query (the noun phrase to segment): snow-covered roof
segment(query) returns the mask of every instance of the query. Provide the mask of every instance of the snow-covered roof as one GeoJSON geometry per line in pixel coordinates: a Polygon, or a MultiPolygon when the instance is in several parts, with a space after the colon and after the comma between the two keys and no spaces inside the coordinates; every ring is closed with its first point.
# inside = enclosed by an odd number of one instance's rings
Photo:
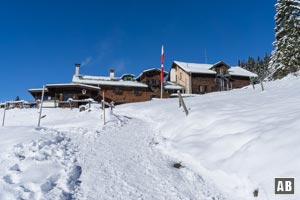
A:
{"type": "MultiPolygon", "coordinates": [[[[39,92],[43,91],[43,88],[35,88],[31,89],[28,89],[29,92],[39,92]]],[[[47,87],[46,89],[45,87],[45,91],[48,91],[47,87]]]]}
{"type": "MultiPolygon", "coordinates": [[[[98,80],[110,80],[112,79],[108,76],[99,76],[85,75],[79,75],[79,77],[81,77],[85,79],[98,80]]],[[[116,79],[120,79],[117,77],[113,78],[116,79]]]]}
{"type": "Polygon", "coordinates": [[[166,82],[164,83],[164,87],[165,89],[176,90],[180,90],[184,88],[184,87],[181,86],[175,83],[171,82],[166,82]]]}
{"type": "Polygon", "coordinates": [[[145,84],[139,82],[133,81],[116,80],[107,79],[107,77],[106,76],[103,80],[101,76],[75,76],[74,74],[72,81],[74,83],[88,84],[97,85],[101,86],[101,85],[120,86],[127,87],[141,87],[146,88],[149,87],[145,84]]]}
{"type": "Polygon", "coordinates": [[[238,76],[253,77],[257,77],[257,74],[251,72],[247,70],[237,66],[229,68],[229,70],[228,70],[230,75],[234,76],[238,76]]]}
{"type": "Polygon", "coordinates": [[[185,71],[189,73],[196,73],[211,74],[215,74],[217,73],[213,70],[210,69],[215,65],[210,64],[206,64],[192,63],[183,62],[177,61],[175,61],[173,62],[185,71]]]}
{"type": "MultiPolygon", "coordinates": [[[[142,75],[142,74],[152,71],[159,71],[160,73],[161,69],[155,68],[150,68],[148,69],[147,69],[141,72],[136,78],[137,79],[139,79],[142,75]]],[[[165,72],[163,73],[167,75],[169,73],[167,71],[163,71],[165,72]]]]}
{"type": "MultiPolygon", "coordinates": [[[[216,74],[216,71],[212,70],[211,68],[223,62],[218,62],[215,64],[205,64],[191,63],[175,61],[173,62],[180,67],[185,71],[189,73],[195,73],[212,74],[216,74]]],[[[257,77],[257,75],[245,69],[235,66],[237,67],[230,67],[228,71],[230,75],[237,76],[253,77],[257,77]]]]}

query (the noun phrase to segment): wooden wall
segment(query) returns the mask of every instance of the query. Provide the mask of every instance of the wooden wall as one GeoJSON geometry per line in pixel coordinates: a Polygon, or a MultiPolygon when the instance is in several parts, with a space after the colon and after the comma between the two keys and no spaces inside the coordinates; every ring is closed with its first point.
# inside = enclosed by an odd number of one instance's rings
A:
{"type": "MultiPolygon", "coordinates": [[[[149,86],[152,91],[152,97],[156,98],[160,98],[161,94],[161,90],[160,75],[160,71],[149,71],[151,72],[147,72],[141,77],[140,82],[141,82],[149,86]],[[155,80],[154,82],[152,81],[155,80]]],[[[169,96],[169,94],[163,94],[163,98],[168,98],[169,96]]]]}
{"type": "Polygon", "coordinates": [[[248,77],[235,76],[231,76],[232,80],[233,78],[232,84],[233,88],[240,88],[244,87],[248,85],[250,85],[250,78],[248,77]]]}
{"type": "Polygon", "coordinates": [[[217,85],[215,81],[215,76],[213,73],[212,75],[208,74],[192,74],[192,93],[195,94],[203,94],[205,93],[217,91],[217,85]],[[200,91],[200,86],[202,86],[202,91],[200,91]]]}
{"type": "Polygon", "coordinates": [[[186,72],[181,68],[175,64],[175,71],[174,69],[175,75],[176,83],[182,86],[184,86],[185,89],[185,93],[189,94],[191,93],[190,78],[190,74],[186,72]]]}
{"type": "Polygon", "coordinates": [[[99,95],[102,97],[103,91],[105,94],[105,100],[109,102],[112,101],[113,101],[117,104],[128,103],[135,102],[139,102],[151,100],[152,94],[151,90],[148,89],[150,88],[138,88],[134,89],[134,87],[117,87],[120,89],[116,90],[116,87],[118,86],[101,86],[101,90],[99,95]],[[138,91],[140,92],[135,92],[135,90],[138,91]]]}

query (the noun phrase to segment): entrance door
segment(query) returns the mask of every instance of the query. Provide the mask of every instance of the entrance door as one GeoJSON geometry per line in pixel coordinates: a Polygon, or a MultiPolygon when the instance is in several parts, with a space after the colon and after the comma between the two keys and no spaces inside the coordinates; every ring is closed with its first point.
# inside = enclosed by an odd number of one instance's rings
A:
{"type": "Polygon", "coordinates": [[[200,85],[199,88],[200,94],[205,94],[207,91],[207,85],[200,85]]]}

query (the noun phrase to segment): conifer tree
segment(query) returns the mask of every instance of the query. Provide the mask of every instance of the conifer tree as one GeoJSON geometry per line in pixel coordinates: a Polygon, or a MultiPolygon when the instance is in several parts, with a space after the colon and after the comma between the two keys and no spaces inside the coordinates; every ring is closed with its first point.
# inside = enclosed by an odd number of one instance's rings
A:
{"type": "Polygon", "coordinates": [[[285,76],[290,73],[300,70],[300,0],[278,0],[275,5],[276,9],[275,22],[275,42],[272,44],[275,46],[275,50],[272,52],[271,59],[269,65],[272,72],[272,78],[276,79],[281,78],[285,76]]]}

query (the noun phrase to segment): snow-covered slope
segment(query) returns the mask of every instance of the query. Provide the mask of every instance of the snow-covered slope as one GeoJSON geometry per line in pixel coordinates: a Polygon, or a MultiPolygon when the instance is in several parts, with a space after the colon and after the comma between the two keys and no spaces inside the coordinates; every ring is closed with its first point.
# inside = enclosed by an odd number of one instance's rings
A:
{"type": "Polygon", "coordinates": [[[34,128],[37,121],[38,109],[13,109],[6,112],[5,128],[0,128],[0,170],[0,199],[24,199],[28,200],[43,199],[78,199],[93,200],[104,199],[108,200],[139,199],[159,200],[164,199],[193,199],[222,200],[226,198],[216,189],[214,184],[188,168],[177,169],[172,166],[178,161],[162,153],[157,146],[156,138],[157,130],[152,128],[151,124],[140,119],[127,117],[125,113],[113,116],[107,109],[107,124],[103,126],[102,112],[96,104],[90,112],[80,112],[76,109],[44,109],[42,123],[43,128],[34,128]]]}
{"type": "Polygon", "coordinates": [[[161,134],[162,148],[166,153],[180,160],[192,169],[210,179],[231,199],[253,199],[253,190],[259,189],[258,199],[300,199],[300,192],[298,183],[300,176],[300,161],[298,157],[300,153],[300,108],[299,104],[300,94],[300,78],[290,76],[281,80],[270,82],[265,85],[266,90],[262,92],[258,84],[255,91],[252,87],[221,93],[212,93],[197,97],[185,98],[186,105],[191,111],[187,118],[183,111],[178,108],[178,99],[159,100],[138,104],[125,105],[118,109],[120,113],[126,112],[131,114],[130,116],[145,119],[154,125],[161,134]],[[296,177],[296,195],[274,195],[274,177],[296,177]]]}
{"type": "Polygon", "coordinates": [[[186,117],[182,109],[178,107],[178,99],[167,99],[117,106],[112,116],[107,109],[107,124],[103,126],[102,111],[95,105],[90,112],[80,112],[76,109],[44,109],[42,122],[42,128],[36,129],[38,109],[13,109],[6,112],[5,127],[0,127],[0,199],[141,199],[231,199],[235,200],[246,199],[294,200],[300,198],[298,182],[300,177],[300,161],[297,157],[300,153],[300,135],[299,102],[300,78],[291,76],[281,80],[267,83],[263,93],[257,85],[255,91],[251,87],[225,92],[184,98],[190,114],[186,117]],[[295,177],[296,195],[274,195],[274,177],[295,177]],[[181,161],[184,168],[176,169],[173,164],[181,161]],[[259,189],[258,197],[254,198],[252,192],[259,189]]]}

